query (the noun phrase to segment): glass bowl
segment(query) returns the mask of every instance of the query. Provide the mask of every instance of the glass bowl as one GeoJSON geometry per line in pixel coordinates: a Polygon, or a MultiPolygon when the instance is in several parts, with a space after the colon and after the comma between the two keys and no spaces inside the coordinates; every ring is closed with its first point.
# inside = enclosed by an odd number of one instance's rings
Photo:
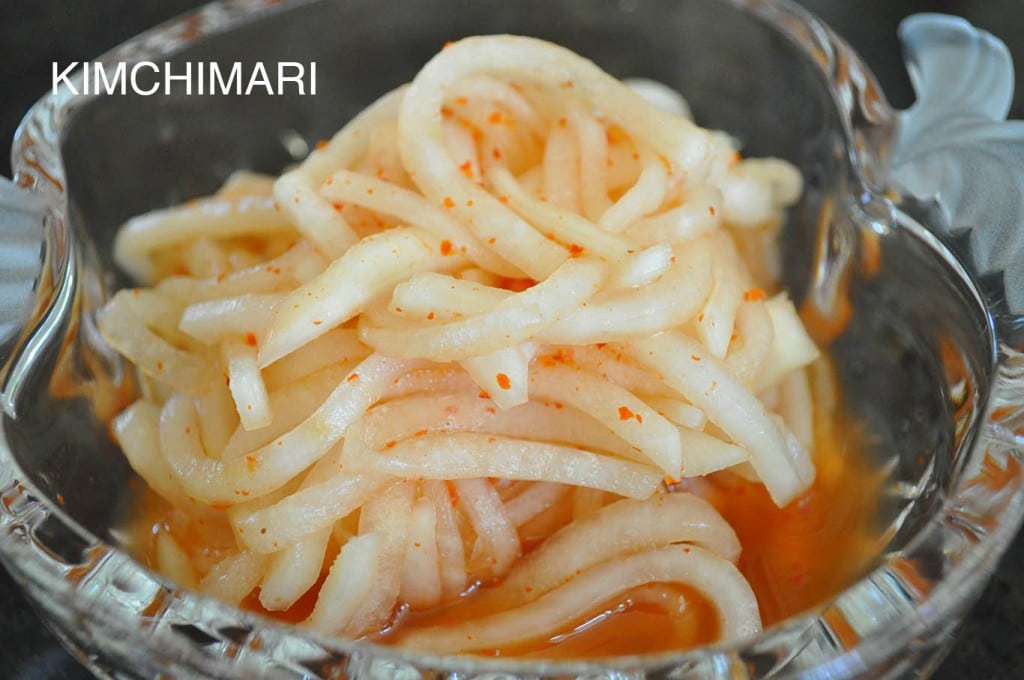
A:
{"type": "Polygon", "coordinates": [[[904,24],[902,36],[919,102],[905,112],[893,111],[860,59],[822,23],[785,0],[529,0],[518,3],[410,0],[396,7],[369,0],[246,0],[217,3],[137,37],[99,60],[110,65],[118,61],[318,62],[317,96],[74,96],[66,84],[31,108],[13,143],[14,184],[0,180],[1,317],[0,557],[53,630],[87,667],[101,677],[446,677],[886,678],[925,674],[938,662],[962,616],[979,594],[1024,516],[1020,459],[1024,451],[1024,274],[1019,127],[1006,122],[1013,72],[1005,48],[991,37],[949,17],[917,16],[904,24]],[[109,261],[114,230],[129,216],[212,191],[236,168],[278,172],[380,95],[408,79],[446,40],[495,31],[535,35],[569,46],[616,75],[654,77],[685,93],[700,124],[726,130],[740,139],[747,154],[786,157],[802,170],[807,186],[782,235],[784,283],[822,333],[818,339],[835,362],[846,410],[871,435],[867,453],[887,479],[878,506],[885,544],[869,573],[835,597],[742,643],[596,662],[553,662],[435,656],[336,638],[280,624],[175,587],[116,547],[116,530],[132,503],[138,484],[105,425],[126,399],[125,365],[99,339],[93,314],[109,292],[126,283],[109,261]]]}

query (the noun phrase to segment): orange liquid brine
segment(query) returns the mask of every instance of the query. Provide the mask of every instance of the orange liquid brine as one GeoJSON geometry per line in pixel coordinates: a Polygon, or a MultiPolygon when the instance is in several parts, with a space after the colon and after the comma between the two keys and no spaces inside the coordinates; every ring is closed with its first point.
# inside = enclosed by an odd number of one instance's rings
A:
{"type": "MultiPolygon", "coordinates": [[[[718,509],[737,534],[743,549],[737,565],[755,592],[765,627],[821,604],[868,571],[880,548],[881,525],[876,507],[883,477],[865,458],[862,437],[840,418],[818,418],[815,450],[816,480],[808,491],[782,509],[775,506],[762,485],[747,481],[732,473],[718,473],[704,479],[684,480],[677,488],[701,495],[718,509]]],[[[691,588],[674,584],[648,584],[611,599],[585,614],[551,638],[480,652],[484,655],[573,659],[656,653],[715,643],[720,637],[718,617],[711,603],[691,588]]],[[[169,531],[194,555],[194,548],[211,540],[195,522],[182,522],[182,516],[148,491],[124,536],[129,548],[148,564],[155,564],[156,536],[159,531],[169,531]]],[[[377,642],[400,645],[404,633],[423,627],[459,622],[495,611],[481,608],[474,593],[487,590],[485,585],[452,603],[421,612],[399,611],[391,628],[370,637],[377,642]]],[[[319,583],[285,612],[268,612],[261,607],[255,592],[243,601],[242,607],[285,622],[300,623],[309,616],[316,601],[319,583]]],[[[212,565],[221,555],[209,548],[203,557],[212,565]]],[[[332,544],[324,564],[330,565],[339,548],[332,544]]],[[[524,537],[526,551],[538,544],[524,537]]],[[[209,533],[224,532],[224,527],[209,527],[209,533]]],[[[492,597],[487,606],[495,607],[492,597]]]]}

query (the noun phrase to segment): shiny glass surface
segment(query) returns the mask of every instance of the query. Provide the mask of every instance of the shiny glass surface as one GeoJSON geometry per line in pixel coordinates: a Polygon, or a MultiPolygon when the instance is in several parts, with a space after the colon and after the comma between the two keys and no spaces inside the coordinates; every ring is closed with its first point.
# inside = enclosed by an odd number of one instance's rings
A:
{"type": "MultiPolygon", "coordinates": [[[[71,97],[65,90],[34,107],[14,143],[14,178],[46,204],[47,249],[35,312],[3,377],[4,416],[0,455],[0,557],[68,645],[97,675],[146,678],[158,673],[240,677],[672,677],[899,677],[932,667],[1021,521],[1024,505],[1019,461],[1024,445],[1024,362],[1014,345],[1015,318],[998,279],[972,277],[953,253],[957,235],[942,229],[943,206],[900,196],[890,174],[894,157],[905,176],[913,162],[903,132],[912,127],[887,105],[871,74],[827,27],[788,3],[763,0],[646,0],[491,3],[409,1],[398,12],[371,0],[278,3],[251,0],[218,4],[138,38],[106,56],[105,60],[318,61],[320,77],[317,97],[71,97]],[[110,244],[117,226],[131,215],[211,191],[237,167],[277,172],[380,95],[408,78],[447,40],[488,31],[522,33],[554,40],[589,57],[616,76],[652,76],[686,93],[699,123],[736,134],[748,155],[779,155],[800,166],[808,186],[783,235],[784,281],[816,327],[838,370],[845,406],[872,436],[867,454],[888,477],[879,512],[888,542],[873,571],[830,602],[770,629],[751,642],[651,657],[622,658],[602,663],[555,663],[436,657],[355,643],[288,627],[175,588],[116,548],[115,529],[133,503],[132,473],[107,434],[106,421],[124,400],[123,363],[100,341],[92,316],[106,294],[125,282],[110,265],[110,244]]],[[[919,124],[913,132],[928,145],[929,125],[919,124]]]]}

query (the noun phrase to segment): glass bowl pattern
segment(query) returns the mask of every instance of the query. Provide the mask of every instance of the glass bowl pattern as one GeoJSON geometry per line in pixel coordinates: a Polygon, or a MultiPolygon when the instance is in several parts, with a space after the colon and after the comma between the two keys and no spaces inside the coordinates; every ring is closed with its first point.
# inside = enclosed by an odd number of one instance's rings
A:
{"type": "Polygon", "coordinates": [[[14,184],[0,182],[0,227],[3,231],[0,430],[0,557],[56,633],[87,667],[101,677],[258,677],[481,678],[532,677],[640,678],[900,677],[932,669],[1019,526],[1024,510],[1020,459],[1024,451],[1024,335],[1022,329],[1021,130],[1006,118],[1012,67],[1001,44],[964,23],[932,15],[905,23],[903,37],[919,103],[904,113],[890,109],[869,70],[829,28],[784,0],[532,0],[517,3],[409,0],[397,8],[370,0],[306,1],[243,0],[218,3],[142,35],[98,61],[318,61],[320,93],[315,97],[72,96],[66,86],[32,107],[13,143],[14,184]],[[830,601],[770,628],[755,640],[667,654],[589,662],[551,662],[433,656],[335,638],[277,623],[175,587],[116,547],[114,531],[132,502],[132,474],[104,425],[125,399],[125,366],[99,339],[93,315],[108,293],[126,282],[110,266],[110,245],[116,227],[132,214],[208,192],[238,167],[277,172],[385,91],[406,80],[448,39],[490,31],[536,35],[567,45],[619,76],[648,76],[675,86],[689,98],[698,122],[736,134],[748,154],[784,156],[801,168],[808,185],[783,234],[784,281],[806,314],[834,322],[835,335],[821,338],[837,367],[846,408],[871,435],[868,455],[889,475],[880,503],[887,546],[869,573],[830,601]]]}

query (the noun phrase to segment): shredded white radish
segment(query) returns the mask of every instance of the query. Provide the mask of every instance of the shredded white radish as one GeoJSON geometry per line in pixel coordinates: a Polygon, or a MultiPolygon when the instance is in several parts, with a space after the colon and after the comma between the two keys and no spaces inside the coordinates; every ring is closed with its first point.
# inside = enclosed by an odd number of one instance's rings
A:
{"type": "Polygon", "coordinates": [[[242,428],[248,431],[254,430],[271,425],[273,418],[266,388],[257,363],[257,352],[254,345],[249,345],[237,337],[224,340],[221,347],[222,355],[227,371],[230,390],[242,428]]]}
{"type": "Polygon", "coordinates": [[[457,40],[429,61],[410,84],[385,95],[280,177],[236,172],[214,196],[133,218],[116,237],[114,255],[121,268],[151,287],[117,292],[96,317],[102,338],[135,366],[142,397],[111,420],[114,434],[138,475],[171,506],[146,557],[168,577],[236,604],[254,592],[266,612],[293,612],[316,599],[305,625],[345,637],[375,636],[442,653],[500,648],[577,635],[570,628],[603,607],[628,608],[641,584],[650,603],[669,602],[665,616],[680,615],[679,584],[698,590],[719,613],[723,640],[748,637],[761,627],[755,598],[736,567],[739,539],[714,507],[681,489],[707,492],[733,472],[764,486],[780,507],[796,499],[815,479],[811,448],[824,426],[807,371],[819,354],[790,299],[770,281],[774,234],[801,190],[801,178],[785,160],[740,158],[734,138],[695,126],[683,96],[653,81],[619,82],[579,55],[541,40],[508,35],[457,40]],[[442,630],[424,622],[464,599],[474,615],[442,630]]]}
{"type": "Polygon", "coordinates": [[[451,256],[447,264],[434,239],[412,229],[394,229],[362,240],[329,266],[325,272],[293,292],[280,303],[260,346],[260,363],[266,366],[358,314],[369,301],[415,272],[456,263],[458,256],[451,256]]]}
{"type": "Polygon", "coordinates": [[[399,595],[400,599],[414,608],[425,608],[440,603],[442,596],[442,583],[439,565],[436,510],[430,499],[421,496],[413,506],[406,546],[404,567],[399,595]]]}
{"type": "Polygon", "coordinates": [[[359,607],[368,597],[373,587],[377,569],[381,566],[384,549],[384,538],[380,532],[370,532],[351,538],[344,546],[332,565],[323,585],[315,608],[307,622],[311,627],[330,633],[353,631],[355,625],[353,620],[359,607]]]}
{"type": "Polygon", "coordinates": [[[544,480],[588,486],[635,498],[645,498],[652,495],[662,477],[654,468],[566,446],[474,433],[456,433],[448,435],[429,435],[404,441],[385,451],[353,460],[351,466],[407,478],[448,479],[463,479],[477,477],[497,477],[537,481],[544,480]]]}
{"type": "Polygon", "coordinates": [[[139,280],[150,281],[156,272],[147,258],[148,254],[158,249],[170,248],[200,236],[211,236],[222,239],[246,235],[260,235],[294,230],[294,225],[276,210],[273,201],[265,197],[245,196],[236,200],[214,198],[202,200],[192,204],[146,214],[128,221],[119,231],[114,243],[114,257],[118,264],[139,280]]]}
{"type": "Polygon", "coordinates": [[[703,547],[731,562],[737,561],[740,550],[739,541],[728,525],[708,503],[693,495],[680,493],[659,495],[644,501],[622,500],[602,508],[576,521],[549,537],[541,547],[530,554],[497,587],[489,589],[481,595],[486,601],[519,603],[533,600],[572,578],[575,574],[602,562],[624,555],[672,543],[692,543],[703,547]]]}
{"type": "Polygon", "coordinates": [[[260,588],[259,600],[262,606],[270,611],[278,611],[288,609],[315,584],[319,577],[331,532],[327,528],[312,533],[284,548],[270,557],[260,588]]]}
{"type": "Polygon", "coordinates": [[[256,588],[262,578],[266,557],[243,551],[228,557],[217,563],[209,573],[199,583],[200,592],[232,604],[237,604],[256,588]]]}
{"type": "MultiPolygon", "coordinates": [[[[786,437],[758,399],[720,362],[695,341],[675,331],[636,342],[628,351],[636,361],[661,371],[666,381],[697,407],[701,408],[711,421],[723,429],[731,439],[749,451],[752,464],[775,502],[783,507],[814,480],[813,466],[792,461],[786,437]]],[[[803,450],[796,458],[809,460],[807,452],[803,450]]]]}
{"type": "Polygon", "coordinates": [[[728,561],[698,547],[670,546],[634,554],[601,564],[577,576],[559,588],[528,604],[496,614],[462,623],[415,631],[403,636],[402,644],[412,649],[429,650],[434,653],[455,653],[518,644],[547,637],[556,631],[564,629],[583,612],[592,612],[600,605],[634,587],[654,582],[678,582],[692,587],[710,599],[719,615],[724,637],[733,640],[745,640],[761,632],[760,616],[755,596],[742,574],[728,561]]]}

